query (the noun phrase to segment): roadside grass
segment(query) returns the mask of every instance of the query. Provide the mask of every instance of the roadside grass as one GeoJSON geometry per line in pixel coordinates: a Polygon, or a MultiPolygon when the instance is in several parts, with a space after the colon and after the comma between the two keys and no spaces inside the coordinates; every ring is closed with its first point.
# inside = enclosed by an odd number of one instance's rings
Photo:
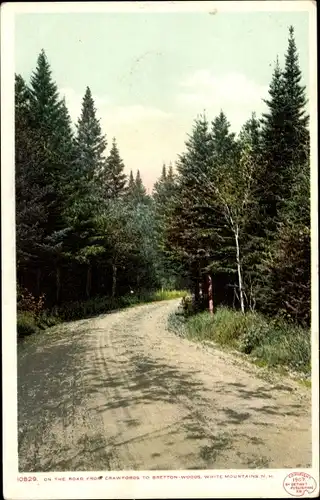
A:
{"type": "Polygon", "coordinates": [[[287,369],[309,376],[311,372],[311,339],[309,330],[288,322],[281,318],[270,319],[257,312],[248,312],[243,314],[239,311],[224,307],[220,307],[213,316],[206,312],[202,312],[192,316],[184,314],[183,309],[170,315],[168,322],[169,329],[179,335],[195,341],[208,341],[237,350],[247,355],[257,365],[263,367],[269,367],[286,370],[287,369]]]}
{"type": "Polygon", "coordinates": [[[64,322],[72,321],[80,319],[84,319],[121,309],[158,301],[170,300],[185,297],[188,292],[181,290],[168,290],[162,289],[154,291],[142,291],[138,293],[116,297],[104,296],[100,296],[84,301],[75,301],[67,303],[59,307],[55,307],[50,310],[43,311],[39,314],[35,314],[29,311],[17,311],[17,334],[19,339],[41,331],[64,322]]]}

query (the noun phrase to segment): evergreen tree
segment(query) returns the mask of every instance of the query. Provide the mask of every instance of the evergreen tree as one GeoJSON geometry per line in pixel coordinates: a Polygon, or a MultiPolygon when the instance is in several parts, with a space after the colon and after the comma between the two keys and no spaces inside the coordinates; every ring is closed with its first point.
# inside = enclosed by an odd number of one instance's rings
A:
{"type": "Polygon", "coordinates": [[[39,180],[44,186],[51,184],[56,197],[60,192],[62,202],[64,197],[61,191],[70,174],[70,169],[69,164],[72,160],[73,150],[73,137],[71,129],[71,121],[64,100],[60,99],[57,86],[52,78],[52,74],[49,63],[43,50],[39,54],[35,71],[32,73],[29,92],[30,106],[29,122],[32,129],[39,135],[38,146],[38,168],[39,180]]]}
{"type": "Polygon", "coordinates": [[[230,123],[222,109],[212,122],[211,135],[211,173],[204,178],[202,184],[204,188],[209,181],[211,188],[207,190],[206,201],[208,209],[214,219],[214,231],[211,231],[214,235],[212,246],[214,250],[209,269],[214,276],[214,285],[216,289],[217,300],[227,303],[231,302],[231,291],[236,289],[237,284],[236,269],[236,255],[234,241],[234,232],[230,225],[230,221],[226,221],[226,205],[222,203],[221,194],[225,189],[227,179],[233,180],[232,173],[233,170],[237,171],[240,159],[239,150],[234,133],[230,131],[230,123]]]}
{"type": "Polygon", "coordinates": [[[149,204],[151,200],[147,193],[146,189],[142,181],[139,169],[138,168],[135,179],[131,170],[130,174],[127,192],[127,197],[128,201],[136,205],[141,203],[144,204],[149,204]]]}
{"type": "Polygon", "coordinates": [[[165,200],[164,199],[164,187],[166,180],[166,166],[164,163],[162,167],[162,172],[160,177],[155,183],[153,189],[152,195],[155,202],[158,206],[161,206],[165,200]]]}
{"type": "Polygon", "coordinates": [[[101,180],[103,184],[105,194],[108,199],[115,199],[120,197],[124,195],[126,190],[126,176],[124,173],[124,164],[120,156],[118,148],[116,143],[116,139],[113,137],[112,147],[109,155],[107,159],[101,175],[101,180]]]}
{"type": "Polygon", "coordinates": [[[78,121],[74,149],[76,157],[75,164],[75,171],[73,183],[73,193],[69,201],[69,208],[66,215],[68,222],[73,228],[71,237],[68,241],[68,256],[74,261],[85,266],[86,270],[86,297],[91,296],[92,274],[92,269],[96,259],[106,250],[95,240],[96,230],[95,218],[104,212],[103,195],[100,181],[102,171],[105,166],[106,159],[103,155],[106,145],[106,140],[102,133],[99,121],[96,117],[96,111],[94,101],[89,87],[87,87],[82,103],[81,115],[78,121]]]}
{"type": "Polygon", "coordinates": [[[274,232],[281,217],[281,212],[290,198],[292,186],[299,171],[308,159],[308,116],[305,109],[306,103],[305,88],[301,83],[302,76],[298,61],[298,56],[294,36],[294,29],[290,26],[287,52],[285,58],[285,67],[283,72],[280,68],[278,58],[275,68],[269,90],[270,98],[265,101],[268,106],[268,112],[263,115],[262,127],[263,151],[265,162],[265,170],[262,174],[262,192],[261,192],[263,215],[269,222],[269,230],[274,232]]]}
{"type": "Polygon", "coordinates": [[[30,125],[30,92],[24,80],[20,75],[15,75],[15,180],[16,202],[16,243],[18,274],[22,268],[36,263],[39,249],[43,238],[44,228],[47,221],[47,211],[44,201],[46,189],[39,186],[37,182],[38,154],[37,146],[39,137],[37,131],[33,130],[30,125]]]}
{"type": "Polygon", "coordinates": [[[100,123],[96,116],[96,110],[93,98],[89,87],[87,87],[82,103],[81,115],[78,121],[77,128],[76,144],[77,164],[78,175],[82,180],[84,182],[90,182],[94,179],[97,179],[105,165],[105,161],[104,152],[107,145],[106,139],[102,133],[100,123]]]}
{"type": "Polygon", "coordinates": [[[143,184],[140,173],[139,168],[137,171],[135,182],[135,192],[136,196],[139,201],[145,199],[145,198],[147,194],[146,189],[143,184]]]}
{"type": "Polygon", "coordinates": [[[246,158],[252,166],[252,173],[250,194],[251,198],[251,216],[247,218],[242,234],[242,265],[245,297],[247,306],[251,309],[255,308],[257,299],[257,295],[260,284],[260,275],[259,266],[261,262],[265,243],[264,234],[261,230],[261,223],[264,222],[259,219],[260,189],[260,185],[263,169],[261,138],[261,124],[254,112],[249,120],[245,123],[240,132],[239,137],[238,145],[240,153],[240,158],[246,158]]]}
{"type": "Polygon", "coordinates": [[[166,166],[167,165],[163,164],[161,177],[161,181],[165,181],[167,176],[167,173],[166,166]]]}
{"type": "Polygon", "coordinates": [[[135,185],[135,182],[132,170],[130,170],[130,174],[129,177],[127,193],[131,196],[133,194],[135,185]]]}
{"type": "Polygon", "coordinates": [[[288,154],[284,127],[285,111],[285,90],[283,76],[280,67],[278,57],[277,59],[269,89],[269,99],[264,101],[268,107],[268,112],[263,114],[262,123],[262,146],[263,152],[264,168],[261,172],[260,189],[260,214],[261,228],[268,236],[272,238],[276,229],[281,209],[283,208],[284,200],[288,198],[290,190],[290,176],[287,159],[288,154]]]}
{"type": "Polygon", "coordinates": [[[164,163],[160,178],[155,182],[152,195],[154,203],[153,205],[154,211],[155,226],[156,230],[154,239],[157,243],[157,247],[158,253],[155,259],[156,263],[157,273],[162,286],[166,288],[171,288],[179,287],[177,280],[177,278],[180,272],[180,266],[177,266],[175,262],[172,261],[172,254],[166,251],[165,223],[166,219],[171,219],[171,212],[176,190],[176,180],[171,163],[168,170],[164,163]]]}
{"type": "MultiPolygon", "coordinates": [[[[297,266],[302,272],[302,264],[295,261],[296,257],[294,253],[294,226],[288,217],[295,195],[298,179],[305,178],[309,160],[308,147],[309,140],[307,127],[308,119],[305,108],[306,103],[305,90],[301,83],[302,77],[298,62],[298,56],[294,38],[294,30],[290,26],[288,47],[285,59],[285,67],[282,72],[277,61],[269,91],[270,99],[266,101],[269,109],[263,118],[262,129],[262,147],[264,167],[261,171],[259,196],[260,214],[260,234],[264,235],[264,248],[261,254],[261,261],[258,267],[260,276],[260,284],[258,290],[258,306],[266,312],[272,312],[277,309],[275,302],[284,303],[284,298],[276,294],[287,292],[285,302],[290,303],[290,294],[286,282],[290,273],[284,278],[289,260],[296,263],[291,267],[297,266]],[[288,253],[287,263],[285,257],[284,247],[288,253]],[[282,279],[281,283],[277,280],[276,275],[282,279]],[[270,274],[269,270],[274,268],[274,272],[270,274]],[[277,261],[276,266],[273,259],[277,261]]],[[[308,276],[309,263],[307,258],[308,248],[308,230],[301,230],[307,237],[302,241],[305,246],[305,272],[300,275],[308,276]]],[[[301,238],[297,237],[297,250],[301,238]]],[[[291,291],[292,297],[296,296],[297,292],[291,291]]],[[[300,283],[296,275],[296,285],[300,283]]],[[[304,277],[303,287],[307,285],[304,277]]],[[[296,224],[297,230],[301,226],[296,224]]]]}
{"type": "Polygon", "coordinates": [[[277,312],[284,313],[286,317],[306,325],[310,325],[311,313],[311,250],[310,245],[311,241],[310,220],[310,188],[309,169],[306,164],[297,177],[292,192],[291,199],[282,215],[282,219],[279,225],[276,236],[261,267],[261,271],[263,278],[263,285],[260,309],[269,314],[277,312]]]}
{"type": "Polygon", "coordinates": [[[256,163],[259,163],[261,155],[261,124],[255,113],[252,113],[251,117],[245,123],[242,128],[240,132],[239,137],[240,148],[243,143],[249,142],[251,147],[252,152],[255,156],[256,163]]]}
{"type": "Polygon", "coordinates": [[[285,90],[285,131],[288,138],[288,157],[289,164],[293,170],[294,176],[298,168],[304,165],[308,157],[308,148],[309,140],[308,125],[309,117],[306,111],[306,106],[307,102],[306,95],[306,88],[301,84],[302,77],[302,73],[300,69],[297,49],[294,37],[294,28],[290,25],[289,32],[288,48],[285,57],[285,65],[283,73],[283,77],[285,90]]]}
{"type": "Polygon", "coordinates": [[[227,164],[232,160],[234,155],[236,151],[236,147],[235,134],[230,132],[230,124],[226,116],[222,110],[221,110],[218,116],[213,120],[212,125],[212,130],[211,134],[212,140],[212,151],[213,161],[216,165],[220,165],[227,164]]]}
{"type": "Polygon", "coordinates": [[[186,143],[186,151],[179,158],[177,165],[178,175],[176,193],[170,213],[166,216],[165,225],[165,231],[167,243],[167,249],[171,254],[175,255],[188,272],[193,284],[194,292],[198,300],[199,287],[205,267],[210,261],[212,250],[212,220],[201,202],[201,196],[203,192],[202,180],[211,170],[211,162],[212,146],[208,123],[206,116],[201,116],[195,120],[192,132],[186,143]]]}
{"type": "Polygon", "coordinates": [[[44,140],[50,141],[50,147],[54,144],[55,140],[59,143],[61,138],[56,127],[61,117],[61,101],[59,97],[58,89],[56,84],[52,79],[52,72],[44,50],[42,50],[39,55],[37,61],[37,66],[31,77],[30,86],[30,104],[32,112],[32,124],[39,129],[44,140]]]}
{"type": "MultiPolygon", "coordinates": [[[[31,77],[29,93],[29,138],[36,141],[32,175],[34,185],[39,187],[43,193],[42,204],[46,212],[46,217],[37,228],[42,235],[41,244],[39,241],[37,256],[37,274],[46,273],[48,286],[50,286],[50,295],[52,288],[49,277],[55,274],[56,295],[59,296],[60,285],[59,283],[60,263],[63,258],[63,248],[65,239],[70,229],[65,223],[64,212],[67,206],[67,191],[72,174],[73,150],[71,123],[65,104],[59,97],[56,83],[52,79],[51,70],[44,51],[40,52],[37,62],[37,66],[31,77]]],[[[37,282],[42,279],[38,275],[37,282]]]]}

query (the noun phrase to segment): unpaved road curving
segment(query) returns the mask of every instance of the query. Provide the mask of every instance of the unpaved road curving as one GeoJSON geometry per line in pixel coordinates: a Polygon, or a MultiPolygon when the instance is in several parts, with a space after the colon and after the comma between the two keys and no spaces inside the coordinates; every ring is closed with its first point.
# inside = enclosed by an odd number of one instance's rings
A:
{"type": "Polygon", "coordinates": [[[311,467],[311,429],[310,392],[291,381],[278,379],[268,382],[258,377],[256,368],[218,350],[208,351],[204,347],[180,338],[166,330],[167,316],[178,306],[178,301],[168,301],[138,307],[57,327],[26,341],[19,347],[18,372],[19,470],[24,472],[94,470],[152,470],[311,467]]]}

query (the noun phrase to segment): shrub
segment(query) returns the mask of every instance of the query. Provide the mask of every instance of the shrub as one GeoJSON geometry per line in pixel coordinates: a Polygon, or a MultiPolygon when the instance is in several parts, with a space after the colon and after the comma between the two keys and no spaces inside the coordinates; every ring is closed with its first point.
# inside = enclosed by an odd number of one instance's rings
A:
{"type": "Polygon", "coordinates": [[[249,312],[245,314],[225,307],[218,308],[214,315],[204,312],[190,316],[184,313],[184,307],[181,313],[184,318],[184,323],[177,317],[172,317],[170,321],[171,329],[179,333],[183,330],[189,338],[200,340],[210,340],[222,345],[228,345],[254,357],[259,364],[263,365],[283,367],[310,374],[311,346],[309,331],[299,326],[289,323],[282,318],[270,319],[258,313],[249,312]]]}
{"type": "Polygon", "coordinates": [[[33,316],[38,317],[40,316],[44,308],[45,294],[39,295],[41,297],[35,298],[32,293],[25,288],[18,287],[17,292],[17,305],[19,311],[24,311],[32,313],[33,316]]]}
{"type": "Polygon", "coordinates": [[[55,314],[47,315],[49,314],[45,312],[41,314],[42,315],[38,318],[37,323],[38,327],[42,329],[46,329],[46,328],[54,326],[60,323],[61,323],[61,319],[55,314]]]}
{"type": "Polygon", "coordinates": [[[188,338],[195,338],[201,341],[206,339],[213,340],[213,331],[214,333],[213,324],[213,317],[209,313],[205,312],[200,313],[192,316],[188,318],[186,325],[186,329],[188,338]]]}
{"type": "Polygon", "coordinates": [[[86,301],[75,301],[67,303],[58,308],[56,307],[51,311],[51,315],[58,316],[64,321],[71,321],[106,313],[122,308],[129,307],[142,303],[172,299],[183,296],[186,292],[174,290],[170,291],[162,290],[154,292],[146,291],[140,291],[140,292],[119,297],[101,296],[95,297],[86,301]]]}
{"type": "Polygon", "coordinates": [[[34,316],[31,312],[23,311],[19,311],[17,314],[17,333],[18,337],[22,337],[30,335],[38,331],[38,327],[34,316]]]}
{"type": "Polygon", "coordinates": [[[187,292],[186,291],[176,290],[167,290],[163,289],[155,292],[152,295],[153,300],[169,300],[178,298],[182,297],[183,299],[187,296],[187,292]]]}
{"type": "Polygon", "coordinates": [[[185,324],[186,320],[184,314],[174,312],[169,315],[167,324],[168,330],[176,334],[181,337],[185,336],[186,331],[185,328],[185,324]]]}
{"type": "Polygon", "coordinates": [[[185,316],[188,317],[193,315],[199,312],[198,307],[198,305],[195,300],[193,296],[186,294],[186,295],[182,297],[181,303],[180,306],[185,316]]]}
{"type": "Polygon", "coordinates": [[[299,326],[287,323],[283,319],[270,322],[269,329],[263,341],[252,350],[252,355],[259,359],[264,359],[271,366],[285,366],[299,372],[310,373],[311,369],[311,340],[309,331],[299,326]]]}
{"type": "Polygon", "coordinates": [[[247,327],[240,337],[239,340],[238,347],[240,351],[249,354],[257,347],[261,345],[266,339],[270,333],[270,326],[266,320],[260,315],[251,313],[251,322],[250,319],[247,323],[247,327]]]}

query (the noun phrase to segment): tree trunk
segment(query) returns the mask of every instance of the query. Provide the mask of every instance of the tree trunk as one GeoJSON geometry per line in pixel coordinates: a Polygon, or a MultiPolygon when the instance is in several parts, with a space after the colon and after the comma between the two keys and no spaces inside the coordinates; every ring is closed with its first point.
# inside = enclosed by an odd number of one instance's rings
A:
{"type": "Polygon", "coordinates": [[[193,284],[194,294],[195,303],[197,307],[199,306],[200,302],[200,296],[199,281],[196,279],[193,284]]]}
{"type": "Polygon", "coordinates": [[[117,276],[117,267],[114,263],[112,266],[112,297],[115,297],[116,292],[117,276]]]}
{"type": "Polygon", "coordinates": [[[36,273],[36,280],[37,292],[37,296],[40,297],[41,291],[41,270],[38,266],[36,273]]]}
{"type": "Polygon", "coordinates": [[[56,301],[58,305],[60,300],[61,282],[61,270],[60,266],[57,266],[56,271],[56,301]]]}
{"type": "Polygon", "coordinates": [[[213,293],[212,278],[210,274],[208,276],[208,306],[210,314],[214,315],[213,314],[214,310],[213,305],[213,293]]]}
{"type": "Polygon", "coordinates": [[[202,278],[201,283],[201,296],[203,301],[205,301],[207,296],[207,284],[205,278],[206,277],[202,278]]]}
{"type": "Polygon", "coordinates": [[[92,272],[91,265],[89,265],[87,269],[86,289],[86,297],[89,298],[90,296],[91,290],[91,286],[92,272]]]}
{"type": "Polygon", "coordinates": [[[244,302],[243,285],[242,282],[241,263],[240,259],[239,238],[239,231],[238,226],[235,231],[236,254],[236,258],[238,277],[239,290],[240,304],[242,313],[246,312],[245,311],[244,302]]]}

